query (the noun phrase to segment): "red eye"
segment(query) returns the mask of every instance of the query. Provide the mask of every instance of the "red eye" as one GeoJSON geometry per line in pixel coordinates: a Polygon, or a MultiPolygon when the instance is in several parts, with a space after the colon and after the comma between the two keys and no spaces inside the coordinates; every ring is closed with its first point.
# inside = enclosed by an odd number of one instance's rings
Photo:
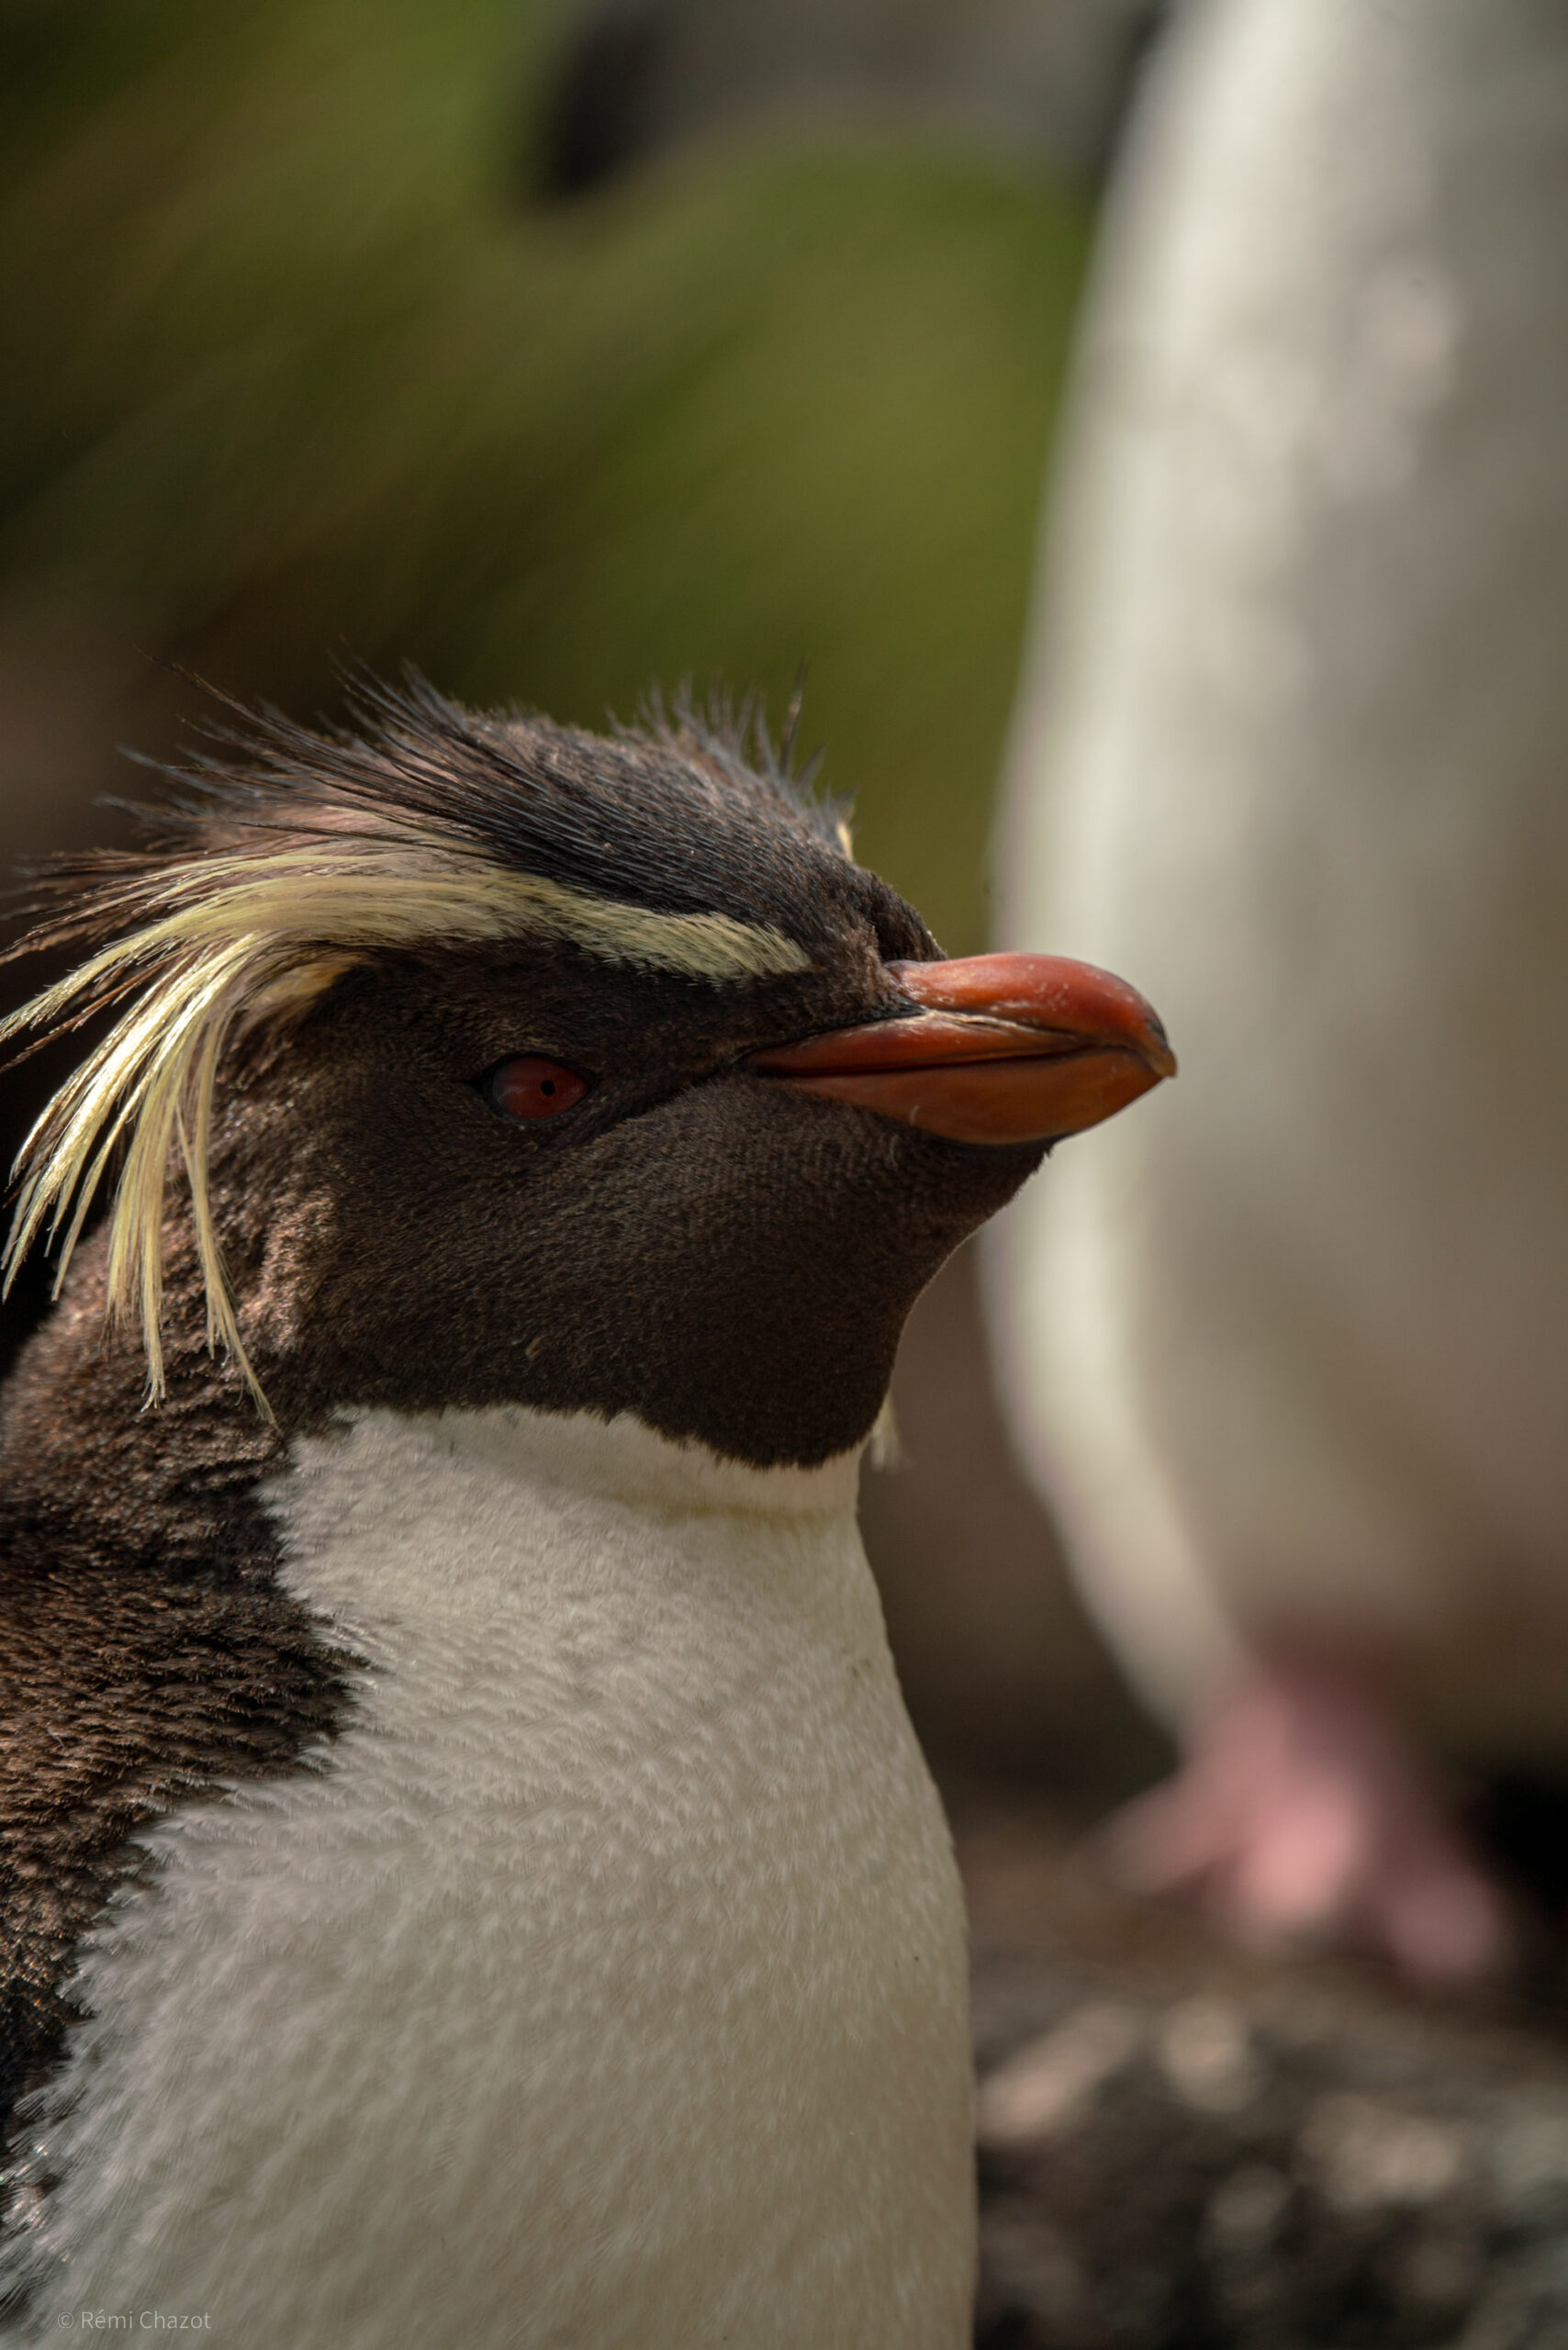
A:
{"type": "Polygon", "coordinates": [[[552,1118],[575,1105],[588,1091],[589,1080],[555,1060],[541,1055],[521,1055],[503,1062],[490,1074],[486,1089],[492,1106],[508,1118],[528,1123],[552,1118]]]}

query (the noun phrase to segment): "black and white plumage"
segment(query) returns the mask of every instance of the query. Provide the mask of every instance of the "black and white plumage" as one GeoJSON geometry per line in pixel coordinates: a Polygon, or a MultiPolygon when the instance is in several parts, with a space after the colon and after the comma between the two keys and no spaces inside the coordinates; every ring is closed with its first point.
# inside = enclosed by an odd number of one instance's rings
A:
{"type": "Polygon", "coordinates": [[[254,2345],[498,2343],[958,2344],[966,2338],[973,2233],[961,1911],[940,1812],[903,1714],[853,1517],[855,1475],[909,1304],[939,1261],[1068,1133],[1141,1091],[1171,1064],[1147,1006],[1106,977],[1027,956],[944,965],[915,914],[850,856],[834,816],[695,722],[602,740],[534,721],[478,719],[421,691],[374,696],[364,738],[323,739],[275,722],[203,776],[148,856],[68,879],[50,933],[93,950],[39,1017],[114,1000],[121,1020],[43,1121],[25,1172],[18,1234],[72,1223],[119,1122],[119,1191],[8,1390],[0,1438],[6,1715],[6,2015],[13,2161],[4,2277],[18,2342],[85,2305],[197,2311],[254,2345]]]}
{"type": "Polygon", "coordinates": [[[1369,10],[1350,0],[1204,0],[1184,14],[1135,143],[1089,327],[1035,660],[1012,767],[1008,868],[1014,935],[1046,922],[1073,952],[1133,961],[1181,1032],[1188,1079],[1140,1120],[1095,1138],[1014,1219],[1001,1299],[1021,1435],[1064,1514],[1084,1591],[1143,1689],[1190,1738],[1249,1675],[1275,1673],[1272,1698],[1219,1746],[1236,1825],[1148,1815],[1188,1845],[1170,1856],[1247,1918],[1369,1936],[1419,1970],[1460,1973],[1498,1950],[1502,1919],[1460,1849],[1426,1819],[1370,1707],[1429,1751],[1560,1774],[1568,1757],[1568,1505],[1560,1428],[1568,1377],[1568,800],[1561,778],[1568,620],[1568,36],[1553,12],[1500,0],[1369,10]],[[1319,1852],[1299,1867],[1285,1847],[1298,1830],[1319,1852]]]}

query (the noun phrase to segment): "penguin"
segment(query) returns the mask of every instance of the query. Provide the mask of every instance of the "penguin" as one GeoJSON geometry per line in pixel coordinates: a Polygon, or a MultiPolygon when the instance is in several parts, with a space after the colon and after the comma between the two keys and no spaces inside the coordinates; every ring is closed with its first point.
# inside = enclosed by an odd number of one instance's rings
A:
{"type": "Polygon", "coordinates": [[[1568,1382],[1568,808],[1558,750],[1568,718],[1568,22],[1516,0],[1368,11],[1351,0],[1202,0],[1180,18],[1130,151],[1090,308],[1006,788],[1006,937],[1047,921],[1069,951],[1137,963],[1182,1036],[1188,1082],[1074,1155],[1047,1196],[1019,1202],[993,1267],[993,1304],[1021,1448],[1060,1512],[1082,1590],[1136,1682],[1186,1749],[1186,1767],[1114,1832],[1116,1863],[1141,1886],[1195,1894],[1248,1937],[1353,1943],[1422,1978],[1474,1982],[1518,1954],[1522,1921],[1462,1827],[1464,1781],[1568,1774],[1568,1506],[1560,1425],[1568,1382]]]}
{"type": "Polygon", "coordinates": [[[63,1259],[59,1305],[22,1355],[0,1416],[7,2188],[6,2339],[38,2341],[73,2322],[174,2323],[266,2350],[384,2350],[385,2344],[955,2350],[969,2337],[974,2221],[963,1914],[944,1817],[905,1716],[855,1522],[856,1475],[911,1301],[953,1248],[1013,1194],[1054,1142],[1135,1100],[1174,1067],[1154,1013],[1110,975],[1034,954],[946,961],[913,909],[854,859],[843,818],[739,727],[683,711],[602,739],[537,717],[478,715],[419,684],[371,687],[341,733],[258,719],[194,761],[143,846],[62,869],[32,939],[82,958],[29,1008],[33,1030],[113,1017],[35,1129],[22,1160],[11,1259],[52,1231],[63,1259]],[[117,1154],[119,1176],[96,1232],[80,1236],[117,1154]]]}

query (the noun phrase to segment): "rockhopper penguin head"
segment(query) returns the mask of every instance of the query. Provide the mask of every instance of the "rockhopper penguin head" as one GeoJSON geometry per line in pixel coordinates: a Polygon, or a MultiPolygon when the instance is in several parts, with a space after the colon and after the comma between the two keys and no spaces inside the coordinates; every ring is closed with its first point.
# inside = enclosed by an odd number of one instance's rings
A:
{"type": "Polygon", "coordinates": [[[73,1280],[84,1305],[139,1328],[156,1399],[218,1340],[258,1407],[287,1432],[377,1404],[409,1410],[510,1404],[637,1416],[659,1432],[755,1464],[815,1463],[857,1444],[877,1418],[907,1310],[947,1253],[1008,1199],[1054,1140],[1106,1116],[1174,1068],[1157,1020],[1133,990],[1104,974],[1036,955],[946,961],[916,912],[852,856],[844,823],[758,744],[687,712],[604,739],[536,718],[476,716],[420,685],[366,690],[356,733],[315,733],[273,717],[190,771],[145,853],[62,867],[39,943],[89,949],[77,972],[13,1022],[58,1026],[109,1002],[119,1019],[39,1125],[24,1155],[12,1260],[47,1229],[71,1246],[118,1153],[124,1163],[110,1211],[73,1280]]]}

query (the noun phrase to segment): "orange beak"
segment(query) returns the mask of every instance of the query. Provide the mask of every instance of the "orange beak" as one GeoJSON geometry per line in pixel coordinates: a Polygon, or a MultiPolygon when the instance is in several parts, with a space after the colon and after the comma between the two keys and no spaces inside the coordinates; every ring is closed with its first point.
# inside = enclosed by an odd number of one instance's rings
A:
{"type": "Polygon", "coordinates": [[[867,1109],[955,1141],[996,1146],[1052,1141],[1097,1125],[1175,1072],[1177,1065],[1157,1016],[1138,992],[1109,973],[1070,960],[1036,955],[998,954],[958,960],[895,963],[887,967],[912,1011],[754,1053],[745,1066],[811,1094],[867,1109]]]}

